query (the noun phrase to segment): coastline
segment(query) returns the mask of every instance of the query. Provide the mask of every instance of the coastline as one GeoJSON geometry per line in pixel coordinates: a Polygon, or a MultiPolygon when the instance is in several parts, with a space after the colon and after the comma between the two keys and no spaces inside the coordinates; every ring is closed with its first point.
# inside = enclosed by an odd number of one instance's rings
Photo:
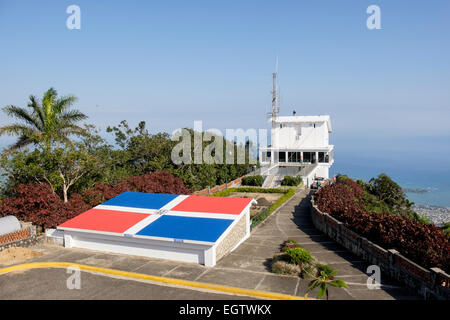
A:
{"type": "Polygon", "coordinates": [[[450,222],[450,209],[449,207],[445,207],[430,205],[414,204],[416,205],[413,205],[412,209],[419,214],[422,214],[428,216],[431,221],[431,222],[437,226],[441,226],[442,224],[446,222],[450,222]]]}

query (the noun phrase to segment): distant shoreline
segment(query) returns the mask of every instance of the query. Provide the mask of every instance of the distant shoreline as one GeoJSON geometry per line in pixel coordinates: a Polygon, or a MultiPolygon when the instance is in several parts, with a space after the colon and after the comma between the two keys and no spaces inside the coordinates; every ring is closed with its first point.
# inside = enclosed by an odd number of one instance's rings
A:
{"type": "Polygon", "coordinates": [[[427,193],[431,192],[431,189],[415,188],[402,188],[402,190],[406,193],[427,193]]]}
{"type": "Polygon", "coordinates": [[[430,205],[425,205],[415,204],[417,205],[413,205],[412,209],[419,214],[422,214],[427,216],[431,221],[433,223],[438,226],[439,226],[446,222],[450,222],[450,207],[445,207],[430,205]]]}

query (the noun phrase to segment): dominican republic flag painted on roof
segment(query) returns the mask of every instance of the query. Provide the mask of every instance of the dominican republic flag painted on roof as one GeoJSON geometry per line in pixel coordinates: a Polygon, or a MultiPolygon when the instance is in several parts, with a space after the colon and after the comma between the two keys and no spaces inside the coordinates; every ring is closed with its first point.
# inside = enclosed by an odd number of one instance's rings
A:
{"type": "Polygon", "coordinates": [[[125,192],[59,225],[56,229],[142,238],[165,238],[183,241],[189,241],[215,243],[233,222],[244,214],[254,200],[247,198],[217,197],[130,192],[125,192]]]}

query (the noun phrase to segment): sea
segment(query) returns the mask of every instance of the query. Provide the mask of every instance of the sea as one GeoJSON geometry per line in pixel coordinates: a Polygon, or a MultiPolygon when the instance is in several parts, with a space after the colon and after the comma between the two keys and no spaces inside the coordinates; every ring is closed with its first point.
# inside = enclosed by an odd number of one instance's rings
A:
{"type": "MultiPolygon", "coordinates": [[[[362,179],[366,181],[384,172],[388,175],[403,188],[417,192],[406,192],[408,199],[418,205],[429,205],[450,208],[450,137],[429,137],[401,139],[378,139],[338,137],[332,142],[335,146],[334,153],[334,163],[330,170],[330,176],[338,174],[344,174],[356,179],[362,179]]],[[[0,181],[4,178],[0,177],[0,181]]]]}
{"type": "Polygon", "coordinates": [[[417,138],[400,139],[393,141],[387,139],[374,141],[361,139],[354,139],[351,145],[344,144],[340,146],[336,141],[334,155],[335,161],[330,170],[330,175],[345,174],[355,179],[362,179],[366,181],[383,173],[388,175],[403,188],[407,190],[406,194],[409,200],[419,205],[429,205],[450,208],[450,137],[423,137],[417,138]]]}

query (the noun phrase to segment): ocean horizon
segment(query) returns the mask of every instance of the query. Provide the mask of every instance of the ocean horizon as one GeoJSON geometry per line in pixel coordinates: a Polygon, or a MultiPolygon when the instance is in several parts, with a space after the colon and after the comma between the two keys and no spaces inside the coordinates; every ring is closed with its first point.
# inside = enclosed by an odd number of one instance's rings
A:
{"type": "Polygon", "coordinates": [[[330,170],[330,177],[339,174],[344,174],[354,179],[362,179],[367,182],[371,178],[384,172],[403,188],[414,190],[427,190],[427,192],[406,192],[408,199],[418,205],[426,205],[450,208],[450,167],[447,159],[450,159],[450,151],[432,152],[441,146],[449,143],[450,137],[441,137],[419,138],[404,140],[391,140],[386,138],[374,139],[363,139],[353,140],[347,137],[337,136],[334,142],[335,148],[334,157],[335,161],[330,170]],[[420,155],[427,155],[426,159],[420,155]]]}
{"type": "Polygon", "coordinates": [[[362,179],[366,181],[384,172],[403,188],[413,190],[427,190],[427,192],[406,192],[408,199],[418,205],[429,205],[450,208],[450,168],[449,163],[450,151],[441,149],[443,145],[449,145],[450,137],[423,137],[394,140],[392,141],[388,138],[376,140],[368,140],[366,149],[361,146],[364,140],[352,141],[351,145],[342,143],[340,148],[336,141],[335,154],[335,162],[330,169],[330,176],[338,174],[345,174],[355,179],[362,179]]]}

